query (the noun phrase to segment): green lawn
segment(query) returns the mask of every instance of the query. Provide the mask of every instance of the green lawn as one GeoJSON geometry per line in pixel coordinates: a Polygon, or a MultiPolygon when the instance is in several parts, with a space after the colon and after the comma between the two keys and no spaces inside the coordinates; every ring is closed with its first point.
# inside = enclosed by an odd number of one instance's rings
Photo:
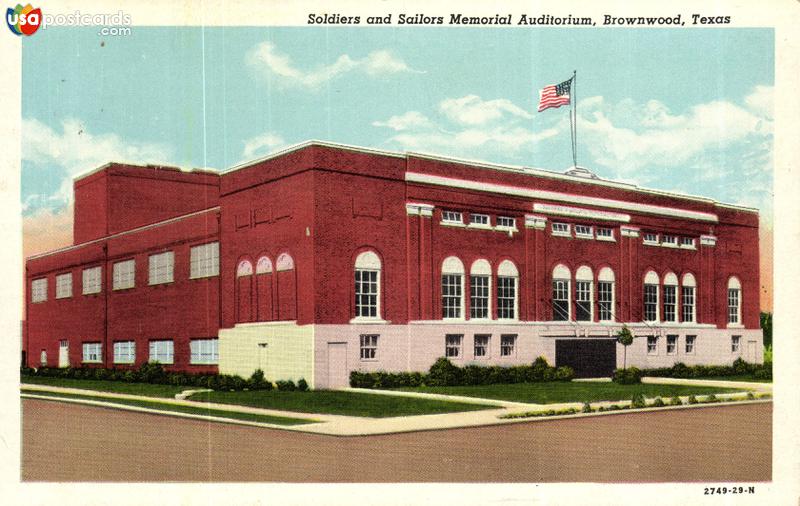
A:
{"type": "Polygon", "coordinates": [[[22,388],[23,393],[35,395],[44,395],[52,397],[93,400],[106,402],[120,405],[133,406],[153,409],[161,411],[168,415],[170,413],[184,413],[211,416],[264,423],[283,425],[294,425],[314,423],[314,420],[309,420],[277,416],[232,412],[222,410],[180,405],[176,405],[155,401],[133,400],[101,397],[77,394],[69,394],[29,390],[22,388]]]}
{"type": "Polygon", "coordinates": [[[711,376],[709,377],[695,378],[705,380],[730,381],[734,381],[764,383],[772,383],[772,379],[758,379],[751,376],[711,376]]]}
{"type": "Polygon", "coordinates": [[[130,383],[119,381],[95,380],[89,380],[32,376],[21,376],[21,383],[73,388],[127,394],[141,395],[155,397],[167,397],[174,398],[175,395],[185,390],[198,387],[165,385],[142,383],[130,383]]]}
{"type": "Polygon", "coordinates": [[[190,400],[242,405],[264,408],[301,412],[382,418],[387,417],[468,411],[495,408],[495,406],[376,394],[322,390],[312,391],[279,391],[265,391],[205,392],[192,395],[190,400]]]}
{"type": "Polygon", "coordinates": [[[635,393],[641,392],[647,397],[672,397],[676,395],[687,396],[691,394],[700,395],[725,393],[739,391],[735,389],[680,385],[658,385],[654,384],[624,385],[608,382],[548,382],[542,383],[497,384],[489,385],[437,387],[411,387],[398,389],[406,391],[475,397],[541,404],[573,402],[588,402],[630,400],[635,393]]]}

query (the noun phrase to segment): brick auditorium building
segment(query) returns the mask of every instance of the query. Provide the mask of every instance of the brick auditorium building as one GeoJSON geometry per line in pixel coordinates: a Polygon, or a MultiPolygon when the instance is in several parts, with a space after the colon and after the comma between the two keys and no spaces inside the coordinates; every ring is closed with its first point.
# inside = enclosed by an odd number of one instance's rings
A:
{"type": "Polygon", "coordinates": [[[622,347],[613,338],[624,322],[637,337],[627,351],[627,364],[648,368],[675,364],[727,364],[739,357],[751,362],[762,362],[762,336],[759,324],[758,211],[704,198],[680,195],[604,180],[582,169],[560,173],[417,154],[388,152],[314,141],[232,168],[224,173],[111,163],[74,180],[74,245],[26,259],[26,315],[23,344],[27,365],[129,367],[156,360],[175,370],[240,374],[246,377],[260,367],[269,379],[305,379],[316,388],[346,386],[350,370],[423,371],[442,355],[459,364],[522,364],[544,355],[551,364],[574,366],[579,376],[607,375],[623,361],[622,347]]]}

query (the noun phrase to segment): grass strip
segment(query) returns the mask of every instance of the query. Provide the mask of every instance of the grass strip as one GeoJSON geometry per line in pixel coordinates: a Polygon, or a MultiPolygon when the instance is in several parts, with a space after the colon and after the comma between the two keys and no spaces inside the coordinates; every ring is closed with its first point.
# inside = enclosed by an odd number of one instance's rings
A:
{"type": "Polygon", "coordinates": [[[100,401],[112,404],[116,404],[146,408],[157,410],[165,414],[174,413],[183,413],[217,417],[247,421],[280,425],[297,425],[315,423],[315,420],[300,419],[278,416],[238,412],[166,403],[153,401],[122,399],[76,394],[71,394],[22,389],[22,393],[33,395],[45,395],[49,397],[100,401]]]}
{"type": "Polygon", "coordinates": [[[126,394],[171,398],[185,390],[199,388],[199,387],[141,383],[131,383],[120,381],[64,378],[22,375],[21,384],[32,384],[99,391],[126,394]]]}

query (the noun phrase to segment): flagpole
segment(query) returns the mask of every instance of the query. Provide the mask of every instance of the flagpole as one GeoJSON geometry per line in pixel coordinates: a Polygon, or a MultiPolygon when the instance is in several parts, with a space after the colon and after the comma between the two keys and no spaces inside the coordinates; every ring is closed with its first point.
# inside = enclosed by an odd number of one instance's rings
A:
{"type": "Polygon", "coordinates": [[[577,120],[576,107],[577,103],[576,86],[576,77],[577,71],[574,69],[572,81],[573,79],[571,94],[572,112],[571,110],[572,136],[572,146],[574,167],[577,168],[577,120]]]}

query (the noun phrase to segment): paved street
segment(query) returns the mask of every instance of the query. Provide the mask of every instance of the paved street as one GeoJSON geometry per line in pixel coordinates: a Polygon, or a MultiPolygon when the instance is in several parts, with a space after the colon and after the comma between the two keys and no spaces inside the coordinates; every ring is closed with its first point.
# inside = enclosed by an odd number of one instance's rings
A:
{"type": "Polygon", "coordinates": [[[298,482],[459,482],[658,481],[765,481],[771,478],[772,403],[764,403],[638,413],[482,427],[362,437],[338,437],[206,422],[57,402],[23,399],[23,479],[27,481],[233,481],[298,482]]]}

